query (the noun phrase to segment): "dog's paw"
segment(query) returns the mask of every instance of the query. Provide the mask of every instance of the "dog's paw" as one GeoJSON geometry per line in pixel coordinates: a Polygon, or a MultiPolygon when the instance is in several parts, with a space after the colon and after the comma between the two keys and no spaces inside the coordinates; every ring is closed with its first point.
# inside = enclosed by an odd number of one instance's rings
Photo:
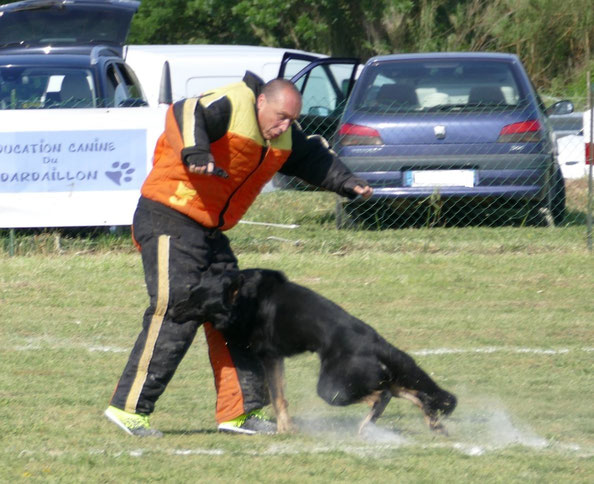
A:
{"type": "Polygon", "coordinates": [[[289,419],[278,419],[277,417],[277,433],[293,433],[295,428],[294,427],[292,421],[289,419]]]}
{"type": "Polygon", "coordinates": [[[438,419],[434,418],[430,418],[429,421],[429,426],[430,430],[445,436],[449,436],[449,433],[448,433],[446,428],[445,427],[438,419]]]}

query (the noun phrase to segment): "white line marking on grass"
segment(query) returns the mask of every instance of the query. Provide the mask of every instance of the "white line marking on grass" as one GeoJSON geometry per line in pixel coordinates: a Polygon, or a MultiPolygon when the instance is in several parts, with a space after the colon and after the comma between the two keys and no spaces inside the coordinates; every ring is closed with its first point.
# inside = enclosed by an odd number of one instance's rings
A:
{"type": "Polygon", "coordinates": [[[184,456],[193,455],[207,455],[211,456],[216,455],[224,455],[225,451],[221,449],[177,449],[170,451],[170,455],[180,455],[184,456]]]}
{"type": "Polygon", "coordinates": [[[273,437],[267,443],[256,439],[254,447],[247,438],[239,442],[235,436],[232,447],[225,448],[226,438],[221,439],[222,447],[216,448],[186,447],[180,448],[162,447],[118,449],[93,448],[86,450],[71,450],[24,449],[18,454],[19,458],[34,458],[38,456],[99,455],[115,458],[125,457],[148,458],[156,454],[184,457],[250,456],[263,457],[270,456],[319,455],[340,453],[370,459],[383,459],[392,458],[395,452],[418,449],[455,451],[470,457],[477,457],[521,447],[535,453],[546,453],[588,459],[594,457],[594,448],[570,442],[561,442],[540,437],[526,424],[513,417],[501,403],[490,399],[485,403],[479,402],[471,408],[460,409],[457,418],[445,421],[450,437],[435,436],[427,430],[426,434],[407,433],[387,427],[370,424],[362,436],[357,435],[359,419],[354,417],[341,418],[300,416],[294,419],[298,432],[294,439],[278,441],[273,437]],[[304,441],[298,438],[299,434],[315,440],[304,441]]]}
{"type": "Polygon", "coordinates": [[[542,348],[508,347],[484,347],[482,348],[442,348],[428,349],[412,350],[408,351],[410,354],[418,356],[444,355],[459,354],[488,354],[505,352],[510,353],[516,353],[520,354],[524,353],[548,355],[560,355],[567,354],[573,351],[593,352],[594,348],[588,347],[575,349],[563,348],[556,349],[542,348]]]}
{"type": "MultiPolygon", "coordinates": [[[[409,354],[419,356],[432,356],[466,354],[482,354],[505,353],[528,354],[555,355],[563,355],[578,351],[585,352],[593,352],[594,348],[590,347],[574,348],[539,348],[498,346],[488,346],[486,347],[464,348],[436,348],[412,350],[407,351],[409,354]]],[[[113,346],[104,346],[85,343],[73,342],[69,340],[53,338],[44,336],[23,339],[25,343],[2,349],[17,351],[37,351],[47,349],[51,350],[74,349],[79,348],[90,352],[119,353],[129,352],[131,348],[125,348],[113,346]]]]}
{"type": "Polygon", "coordinates": [[[480,457],[490,453],[495,453],[515,447],[523,447],[536,452],[547,452],[554,454],[572,455],[579,458],[589,459],[594,456],[594,448],[585,447],[572,443],[564,443],[540,439],[534,442],[513,441],[505,443],[479,443],[455,441],[426,443],[416,442],[409,439],[404,442],[400,441],[400,437],[396,434],[398,443],[361,441],[352,436],[341,441],[316,444],[308,444],[301,441],[293,442],[273,443],[267,448],[256,450],[251,449],[249,445],[233,448],[233,450],[218,448],[138,448],[113,452],[105,449],[94,449],[77,451],[53,450],[35,450],[27,449],[19,452],[18,457],[34,458],[39,455],[57,457],[62,457],[72,455],[85,455],[94,456],[99,455],[115,458],[126,456],[141,458],[150,458],[156,454],[184,457],[204,456],[211,457],[235,455],[239,456],[244,455],[256,457],[305,455],[315,455],[341,453],[367,458],[376,459],[392,458],[394,452],[405,449],[423,449],[428,450],[435,449],[454,450],[470,457],[480,457]]]}
{"type": "Polygon", "coordinates": [[[122,348],[106,346],[92,346],[88,348],[88,351],[93,352],[98,352],[117,353],[121,353],[126,352],[126,353],[130,351],[130,349],[126,348],[122,348]]]}
{"type": "Polygon", "coordinates": [[[46,335],[34,337],[24,338],[22,343],[14,345],[10,348],[3,348],[3,349],[15,351],[23,351],[64,350],[82,349],[91,352],[118,353],[129,352],[131,348],[124,348],[113,346],[105,346],[80,342],[75,342],[71,340],[52,337],[46,335]]]}

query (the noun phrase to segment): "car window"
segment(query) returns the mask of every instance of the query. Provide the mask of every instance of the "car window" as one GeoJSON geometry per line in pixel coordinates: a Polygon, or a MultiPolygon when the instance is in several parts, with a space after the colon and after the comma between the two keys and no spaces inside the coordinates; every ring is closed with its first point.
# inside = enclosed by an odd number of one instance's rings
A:
{"type": "Polygon", "coordinates": [[[0,109],[70,108],[97,107],[96,88],[90,71],[83,69],[26,67],[1,67],[0,72],[0,109]]]}
{"type": "Polygon", "coordinates": [[[0,30],[0,45],[20,45],[24,42],[30,44],[55,45],[59,44],[108,43],[123,44],[127,34],[134,8],[112,8],[108,5],[85,5],[80,3],[76,5],[62,5],[67,2],[48,2],[44,5],[39,2],[37,6],[33,5],[29,8],[25,5],[20,8],[8,9],[2,15],[5,19],[0,30]]]}
{"type": "Polygon", "coordinates": [[[522,93],[515,77],[512,66],[508,63],[497,61],[462,61],[436,60],[427,61],[378,62],[367,67],[360,81],[361,85],[354,103],[356,109],[379,113],[400,112],[446,111],[489,109],[514,109],[521,102],[522,93]]]}
{"type": "Polygon", "coordinates": [[[107,66],[106,73],[107,80],[105,100],[104,105],[108,107],[114,107],[146,105],[139,82],[133,72],[123,63],[111,63],[107,66]]]}
{"type": "MultiPolygon", "coordinates": [[[[295,84],[298,89],[302,91],[302,107],[301,114],[306,115],[317,115],[328,116],[337,108],[339,104],[345,97],[342,95],[341,86],[336,85],[337,80],[333,79],[333,76],[328,72],[329,67],[325,65],[315,66],[306,76],[299,79],[295,84]]],[[[347,76],[345,68],[343,77],[349,79],[352,71],[351,65],[347,76]]]]}
{"type": "Polygon", "coordinates": [[[126,103],[126,101],[145,101],[140,83],[131,68],[129,68],[124,62],[117,62],[116,66],[121,78],[122,83],[125,88],[124,99],[119,101],[116,106],[126,105],[130,106],[135,104],[126,103]]]}
{"type": "Polygon", "coordinates": [[[311,63],[310,59],[293,58],[295,59],[291,59],[286,63],[283,75],[283,78],[290,79],[311,63]]]}

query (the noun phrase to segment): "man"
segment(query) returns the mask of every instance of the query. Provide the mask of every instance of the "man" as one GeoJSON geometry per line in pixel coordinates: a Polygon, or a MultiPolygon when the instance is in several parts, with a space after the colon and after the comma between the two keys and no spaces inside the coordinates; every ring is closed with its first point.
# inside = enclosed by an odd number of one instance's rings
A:
{"type": "MultiPolygon", "coordinates": [[[[346,196],[368,198],[373,192],[365,181],[353,175],[319,137],[306,137],[298,127],[293,125],[301,110],[301,94],[290,81],[278,79],[265,83],[248,71],[242,81],[207,93],[200,97],[179,101],[168,109],[164,132],[156,144],[153,168],[142,187],[140,200],[133,220],[133,237],[141,252],[150,304],[144,315],[142,328],[105,415],[128,433],[139,436],[162,434],[150,426],[148,417],[190,345],[202,320],[192,312],[192,293],[206,278],[206,273],[237,269],[237,261],[223,232],[233,227],[248,209],[262,188],[277,171],[301,178],[310,183],[346,196]]],[[[275,432],[275,424],[262,417],[261,408],[269,402],[262,367],[246,349],[227,344],[222,334],[206,322],[205,329],[217,392],[216,419],[220,431],[249,434],[275,432]]]]}

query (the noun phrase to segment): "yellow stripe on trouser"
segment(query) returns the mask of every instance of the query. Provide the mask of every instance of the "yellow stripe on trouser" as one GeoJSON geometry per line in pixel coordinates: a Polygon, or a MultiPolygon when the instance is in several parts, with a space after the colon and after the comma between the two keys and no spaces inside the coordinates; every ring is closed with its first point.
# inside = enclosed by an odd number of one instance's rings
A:
{"type": "Polygon", "coordinates": [[[170,239],[170,235],[160,235],[158,241],[158,264],[157,273],[158,281],[157,304],[149,326],[144,348],[140,358],[136,374],[132,383],[129,395],[126,400],[125,410],[135,414],[140,395],[148,374],[148,368],[152,358],[155,346],[169,302],[169,259],[170,239]]]}

